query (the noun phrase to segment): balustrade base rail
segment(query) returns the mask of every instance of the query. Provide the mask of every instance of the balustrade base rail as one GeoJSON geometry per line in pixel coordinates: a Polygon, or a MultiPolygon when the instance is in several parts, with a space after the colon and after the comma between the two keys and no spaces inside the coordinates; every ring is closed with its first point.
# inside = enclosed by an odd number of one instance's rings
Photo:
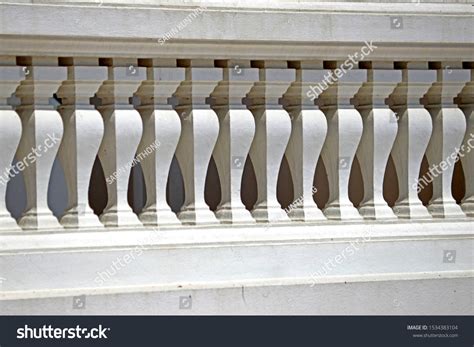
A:
{"type": "Polygon", "coordinates": [[[363,314],[472,314],[470,290],[474,274],[472,270],[473,221],[428,222],[403,223],[334,223],[292,226],[267,226],[165,230],[121,231],[60,233],[11,233],[0,236],[1,251],[0,256],[4,279],[0,293],[0,307],[5,314],[218,314],[240,313],[363,314]],[[192,311],[180,308],[180,300],[192,296],[192,311]],[[73,308],[73,300],[86,300],[85,310],[73,308]],[[341,295],[339,305],[334,300],[334,290],[341,295]]]}

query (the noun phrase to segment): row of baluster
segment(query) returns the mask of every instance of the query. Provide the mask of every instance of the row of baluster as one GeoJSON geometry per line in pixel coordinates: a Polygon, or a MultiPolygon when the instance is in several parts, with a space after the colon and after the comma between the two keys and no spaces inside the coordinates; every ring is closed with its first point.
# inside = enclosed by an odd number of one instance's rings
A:
{"type": "Polygon", "coordinates": [[[6,210],[6,184],[0,183],[0,229],[27,229],[130,227],[193,224],[239,223],[370,219],[375,220],[393,219],[462,218],[474,216],[474,186],[473,67],[459,63],[417,63],[367,62],[334,78],[339,62],[235,61],[194,60],[2,57],[0,64],[0,174],[8,170],[14,157],[21,163],[27,194],[27,208],[17,223],[6,210]],[[52,166],[57,155],[63,168],[68,190],[68,209],[59,221],[50,211],[47,201],[52,166]],[[89,207],[88,193],[93,163],[98,154],[107,181],[108,203],[99,219],[89,207]],[[138,217],[127,204],[127,193],[131,165],[139,157],[145,179],[147,202],[138,217]],[[172,212],[166,201],[166,189],[171,161],[176,154],[184,181],[185,201],[178,215],[172,212]],[[204,185],[211,155],[215,159],[221,187],[221,202],[214,214],[204,201],[204,185]],[[281,163],[285,154],[291,172],[295,202],[285,212],[277,201],[277,181],[281,163]],[[251,211],[246,210],[241,200],[242,172],[247,155],[251,158],[257,182],[257,201],[251,211]],[[317,162],[320,155],[327,169],[330,198],[322,211],[313,200],[313,180],[317,162]],[[420,165],[425,154],[430,165],[442,165],[442,169],[432,174],[433,196],[426,208],[418,198],[420,165]],[[394,161],[400,194],[393,208],[389,207],[383,197],[383,179],[390,153],[394,161]],[[348,198],[350,169],[356,154],[359,161],[364,185],[364,196],[357,210],[348,198]],[[451,189],[456,156],[462,160],[466,194],[460,206],[453,200],[451,189]],[[45,147],[45,142],[53,137],[61,140],[45,147]]]}

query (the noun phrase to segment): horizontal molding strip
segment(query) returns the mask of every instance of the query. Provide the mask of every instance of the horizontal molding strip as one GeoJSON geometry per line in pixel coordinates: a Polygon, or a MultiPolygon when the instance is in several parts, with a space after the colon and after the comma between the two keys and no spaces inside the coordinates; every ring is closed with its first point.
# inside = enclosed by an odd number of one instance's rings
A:
{"type": "Polygon", "coordinates": [[[414,3],[407,0],[387,0],[380,2],[365,0],[357,2],[350,0],[331,1],[313,0],[306,1],[294,0],[283,1],[277,0],[214,0],[209,1],[197,0],[162,0],[158,2],[154,0],[2,0],[0,4],[47,6],[64,6],[118,8],[124,7],[129,8],[143,8],[169,10],[193,10],[199,7],[205,8],[209,10],[224,11],[258,12],[264,9],[267,13],[280,12],[318,12],[341,13],[407,13],[440,14],[440,13],[466,15],[466,6],[473,5],[471,0],[447,0],[441,2],[434,0],[420,0],[420,2],[414,3]]]}
{"type": "MultiPolygon", "coordinates": [[[[334,60],[347,59],[348,55],[360,50],[362,43],[348,43],[342,44],[314,43],[309,45],[290,43],[282,44],[255,43],[195,42],[169,42],[162,46],[149,40],[90,40],[82,38],[70,38],[50,37],[26,37],[0,36],[0,55],[39,56],[82,56],[119,58],[123,57],[140,58],[151,58],[194,59],[202,58],[213,59],[258,59],[315,60],[334,60]]],[[[420,45],[376,43],[379,48],[369,55],[371,60],[409,61],[474,61],[474,44],[460,46],[448,44],[428,44],[420,45]]]]}
{"type": "Polygon", "coordinates": [[[305,244],[347,242],[363,238],[376,242],[409,240],[466,239],[474,239],[474,221],[455,222],[450,220],[446,222],[420,222],[358,223],[360,224],[339,222],[320,224],[264,225],[258,225],[251,227],[214,227],[198,228],[194,227],[164,230],[148,229],[128,231],[106,231],[98,232],[70,231],[66,232],[38,233],[19,232],[7,234],[0,234],[0,255],[23,253],[79,251],[83,250],[92,251],[124,249],[132,248],[138,245],[151,249],[182,248],[273,245],[305,244]]]}
{"type": "MultiPolygon", "coordinates": [[[[310,285],[314,283],[314,278],[274,278],[276,279],[254,280],[247,280],[182,284],[148,285],[140,286],[105,287],[58,289],[15,291],[7,292],[9,291],[0,292],[0,301],[33,299],[63,297],[67,297],[81,295],[106,295],[140,293],[150,293],[158,291],[162,292],[171,291],[183,291],[213,289],[222,289],[246,287],[262,287],[281,286],[310,285]]],[[[320,278],[316,283],[321,284],[352,283],[373,282],[406,281],[435,279],[436,280],[466,278],[474,278],[474,271],[442,271],[438,272],[434,272],[375,274],[362,275],[330,276],[320,278]]]]}

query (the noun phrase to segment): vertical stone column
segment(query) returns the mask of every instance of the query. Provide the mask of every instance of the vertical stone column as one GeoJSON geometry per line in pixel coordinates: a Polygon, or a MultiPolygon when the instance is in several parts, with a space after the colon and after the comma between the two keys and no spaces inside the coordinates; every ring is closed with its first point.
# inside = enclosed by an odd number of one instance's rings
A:
{"type": "Polygon", "coordinates": [[[363,131],[361,140],[356,154],[360,164],[364,185],[364,196],[359,207],[359,213],[366,219],[396,219],[395,215],[384,199],[383,194],[383,186],[385,171],[390,153],[397,134],[397,119],[394,113],[383,101],[392,93],[397,84],[401,82],[401,70],[393,70],[393,62],[372,62],[367,65],[368,78],[351,102],[361,114],[363,122],[363,131]]]}
{"type": "Polygon", "coordinates": [[[206,100],[222,78],[222,70],[214,67],[214,61],[185,60],[179,61],[179,65],[185,67],[185,79],[178,88],[175,94],[176,109],[181,118],[182,131],[176,153],[183,177],[185,189],[185,201],[178,216],[183,224],[218,224],[219,222],[204,200],[205,181],[210,160],[219,132],[219,123],[216,113],[206,104],[206,100]]]}
{"type": "Polygon", "coordinates": [[[175,214],[171,210],[166,199],[166,191],[170,167],[181,133],[181,122],[179,116],[168,101],[185,77],[185,69],[177,67],[176,60],[165,60],[147,59],[140,61],[140,65],[146,66],[147,74],[147,80],[142,83],[136,94],[139,99],[139,104],[137,108],[141,115],[143,124],[143,136],[138,149],[139,153],[137,158],[141,162],[146,188],[147,200],[144,208],[139,218],[145,226],[158,227],[162,225],[179,225],[180,222],[175,214]]]}
{"type": "Polygon", "coordinates": [[[213,155],[215,160],[221,184],[221,201],[216,212],[217,218],[223,223],[235,224],[240,223],[255,223],[250,213],[245,208],[241,200],[241,194],[242,176],[246,160],[255,132],[255,121],[251,112],[247,110],[242,100],[258,79],[258,69],[250,69],[250,61],[220,61],[218,65],[223,68],[223,78],[211,95],[210,102],[219,119],[219,134],[213,155]]]}
{"type": "Polygon", "coordinates": [[[424,155],[432,132],[432,122],[429,112],[420,104],[420,98],[425,94],[436,79],[436,71],[428,70],[428,63],[401,63],[396,67],[402,69],[402,81],[397,86],[387,101],[391,109],[398,115],[398,131],[392,151],[392,155],[397,173],[399,189],[399,196],[393,209],[396,215],[400,218],[412,219],[421,218],[430,218],[431,216],[418,197],[418,182],[421,164],[424,155]]]}
{"type": "Polygon", "coordinates": [[[17,154],[17,160],[23,163],[24,169],[23,173],[27,196],[27,204],[26,209],[18,224],[25,230],[62,229],[58,221],[49,208],[47,199],[49,183],[52,167],[58,151],[63,134],[63,125],[60,114],[56,110],[56,102],[51,99],[67,76],[66,67],[59,67],[57,58],[46,58],[30,57],[17,60],[18,65],[23,66],[23,70],[28,72],[26,79],[22,81],[16,92],[16,96],[21,99],[21,105],[17,106],[17,111],[21,118],[23,131],[17,154]]]}
{"type": "Polygon", "coordinates": [[[433,195],[428,207],[429,211],[434,218],[464,218],[465,216],[460,207],[453,198],[451,188],[456,158],[466,131],[466,120],[463,113],[454,103],[454,99],[469,80],[469,71],[462,69],[462,63],[448,62],[433,64],[432,68],[436,68],[437,79],[422,100],[422,102],[431,115],[433,127],[432,135],[426,152],[428,161],[430,165],[430,174],[433,180],[433,195]]]}
{"type": "Polygon", "coordinates": [[[88,58],[68,58],[59,60],[61,65],[67,66],[67,80],[63,82],[57,93],[61,101],[60,113],[63,119],[64,127],[64,137],[59,150],[59,156],[65,175],[68,191],[68,206],[61,220],[61,224],[66,228],[102,228],[103,226],[90,207],[88,199],[89,186],[93,165],[99,149],[104,133],[104,127],[102,118],[99,112],[90,104],[90,100],[98,90],[103,81],[107,79],[107,67],[98,67],[98,59],[88,58]]]}
{"type": "Polygon", "coordinates": [[[101,59],[101,64],[108,67],[108,78],[102,85],[97,93],[98,103],[97,108],[100,112],[104,121],[104,137],[99,150],[99,158],[103,167],[107,185],[108,197],[108,203],[103,213],[100,217],[101,222],[107,227],[137,227],[142,225],[138,218],[133,212],[128,203],[127,196],[131,168],[136,162],[134,158],[142,135],[143,127],[140,115],[129,102],[133,94],[138,88],[143,80],[147,78],[145,68],[137,66],[137,59],[114,59],[101,59]]]}
{"type": "Polygon", "coordinates": [[[255,118],[256,130],[250,151],[250,156],[255,172],[258,190],[257,201],[252,211],[252,215],[257,222],[270,222],[289,221],[289,217],[281,207],[277,199],[277,180],[283,156],[291,134],[291,121],[289,115],[279,103],[279,100],[295,79],[295,70],[287,68],[287,62],[266,62],[257,61],[253,66],[259,68],[259,79],[247,95],[246,104],[255,118]]]}
{"type": "Polygon", "coordinates": [[[315,190],[313,183],[317,162],[327,134],[327,120],[323,113],[314,103],[316,96],[311,97],[311,88],[324,78],[323,62],[313,62],[301,61],[294,65],[296,69],[296,81],[292,83],[290,87],[283,97],[283,103],[291,118],[292,126],[291,134],[285,154],[288,161],[293,181],[294,201],[289,210],[288,214],[293,221],[312,221],[325,220],[324,215],[315,203],[313,197],[315,190]]]}
{"type": "Polygon", "coordinates": [[[19,144],[22,132],[21,119],[9,104],[8,99],[19,85],[21,81],[25,79],[25,72],[22,67],[16,66],[16,61],[15,57],[4,57],[0,56],[0,231],[20,230],[16,222],[11,216],[6,207],[6,197],[7,185],[10,179],[10,170],[13,159],[19,144]]]}
{"type": "Polygon", "coordinates": [[[343,62],[335,62],[328,65],[331,69],[325,77],[328,86],[318,99],[317,103],[325,114],[328,124],[328,133],[322,151],[322,157],[327,171],[329,184],[329,198],[324,210],[324,213],[328,219],[344,220],[349,219],[361,219],[360,215],[349,199],[348,191],[351,168],[362,133],[363,127],[361,116],[357,110],[350,104],[350,100],[367,79],[367,70],[349,70],[343,73],[343,62]]]}
{"type": "Polygon", "coordinates": [[[466,120],[466,130],[459,154],[461,159],[465,180],[465,195],[461,203],[461,208],[466,215],[470,217],[474,217],[474,70],[472,66],[470,68],[470,80],[464,87],[455,101],[463,112],[466,120]]]}

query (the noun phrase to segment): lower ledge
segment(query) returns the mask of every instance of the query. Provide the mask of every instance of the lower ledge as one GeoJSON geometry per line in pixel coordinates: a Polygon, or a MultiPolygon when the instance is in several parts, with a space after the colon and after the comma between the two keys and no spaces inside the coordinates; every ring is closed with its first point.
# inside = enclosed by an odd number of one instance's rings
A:
{"type": "Polygon", "coordinates": [[[225,228],[221,226],[202,228],[122,230],[33,233],[17,232],[0,234],[0,313],[6,314],[472,314],[474,220],[433,221],[378,223],[330,223],[300,224],[225,228]],[[87,308],[73,309],[73,301],[85,299],[87,308]],[[181,299],[185,306],[189,304],[188,295],[192,297],[192,308],[178,308],[181,299]]]}
{"type": "Polygon", "coordinates": [[[250,283],[230,284],[207,284],[178,287],[177,286],[138,288],[114,288],[99,291],[93,290],[51,292],[42,297],[44,293],[36,293],[37,297],[23,298],[11,296],[9,300],[0,300],[0,311],[5,315],[180,315],[274,314],[319,315],[470,315],[474,313],[473,307],[472,288],[474,284],[473,271],[461,273],[462,272],[384,276],[365,276],[328,279],[314,285],[307,280],[282,280],[250,283]]]}

